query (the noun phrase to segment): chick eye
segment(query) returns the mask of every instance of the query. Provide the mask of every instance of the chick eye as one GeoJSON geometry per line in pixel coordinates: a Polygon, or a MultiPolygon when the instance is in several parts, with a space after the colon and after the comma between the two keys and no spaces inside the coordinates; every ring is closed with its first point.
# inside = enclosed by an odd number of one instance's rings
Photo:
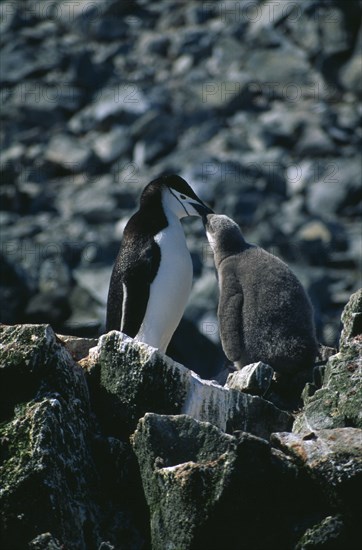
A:
{"type": "Polygon", "coordinates": [[[184,200],[184,199],[188,198],[184,195],[182,194],[181,193],[180,198],[184,200]]]}

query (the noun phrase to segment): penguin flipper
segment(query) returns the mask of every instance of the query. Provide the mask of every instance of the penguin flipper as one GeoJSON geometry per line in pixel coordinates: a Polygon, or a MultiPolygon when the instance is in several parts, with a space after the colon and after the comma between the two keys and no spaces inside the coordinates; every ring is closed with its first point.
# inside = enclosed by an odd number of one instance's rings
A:
{"type": "Polygon", "coordinates": [[[123,274],[123,288],[124,294],[121,309],[121,331],[133,338],[136,336],[140,328],[146,312],[150,291],[150,287],[157,273],[161,259],[160,249],[157,243],[151,239],[144,243],[140,253],[140,247],[133,249],[133,254],[128,252],[127,265],[123,274]],[[134,258],[130,257],[134,254],[134,258]]]}
{"type": "Polygon", "coordinates": [[[234,288],[231,280],[227,281],[223,278],[225,284],[221,285],[218,310],[219,328],[222,346],[225,354],[229,360],[233,363],[241,359],[242,351],[242,315],[243,295],[241,287],[234,288]]]}
{"type": "Polygon", "coordinates": [[[123,299],[123,287],[118,262],[117,264],[117,260],[112,272],[109,289],[107,303],[106,326],[106,332],[109,332],[111,330],[120,330],[121,324],[122,309],[123,299]]]}

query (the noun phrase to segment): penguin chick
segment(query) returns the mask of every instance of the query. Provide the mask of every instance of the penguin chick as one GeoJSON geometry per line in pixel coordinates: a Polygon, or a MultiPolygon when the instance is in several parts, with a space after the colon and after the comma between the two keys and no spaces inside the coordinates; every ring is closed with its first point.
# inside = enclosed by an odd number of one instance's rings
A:
{"type": "Polygon", "coordinates": [[[318,351],[311,303],[298,279],[283,261],[259,247],[250,244],[245,241],[238,225],[231,219],[224,215],[207,214],[204,218],[204,223],[208,240],[213,251],[218,277],[220,295],[218,309],[219,328],[223,349],[228,359],[239,369],[246,365],[260,361],[268,364],[281,374],[292,374],[301,370],[311,369],[318,351]]]}
{"type": "Polygon", "coordinates": [[[176,175],[159,177],[148,184],[142,192],[139,209],[129,220],[124,231],[122,243],[111,276],[107,305],[106,330],[120,330],[131,337],[148,344],[165,352],[173,334],[182,317],[192,287],[193,270],[191,258],[180,219],[187,216],[202,216],[212,212],[197,196],[185,180],[176,175]]]}

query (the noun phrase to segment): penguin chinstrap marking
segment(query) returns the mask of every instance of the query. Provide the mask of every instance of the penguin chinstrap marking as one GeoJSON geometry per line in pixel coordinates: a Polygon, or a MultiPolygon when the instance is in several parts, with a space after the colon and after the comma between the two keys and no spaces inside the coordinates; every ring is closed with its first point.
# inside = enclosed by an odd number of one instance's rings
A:
{"type": "Polygon", "coordinates": [[[259,247],[250,244],[245,241],[238,225],[227,216],[210,214],[203,219],[208,240],[213,251],[219,286],[219,295],[218,315],[220,335],[223,349],[228,359],[239,369],[250,363],[261,361],[273,367],[275,371],[283,374],[292,375],[298,371],[311,369],[319,349],[316,339],[312,306],[299,280],[283,261],[259,247]]]}
{"type": "Polygon", "coordinates": [[[204,216],[212,211],[197,196],[185,180],[175,174],[156,179],[146,186],[141,195],[139,209],[130,219],[125,228],[121,246],[111,275],[107,306],[106,330],[120,330],[131,337],[148,344],[165,352],[173,334],[181,319],[191,290],[193,275],[192,263],[180,219],[187,216],[204,216]]]}

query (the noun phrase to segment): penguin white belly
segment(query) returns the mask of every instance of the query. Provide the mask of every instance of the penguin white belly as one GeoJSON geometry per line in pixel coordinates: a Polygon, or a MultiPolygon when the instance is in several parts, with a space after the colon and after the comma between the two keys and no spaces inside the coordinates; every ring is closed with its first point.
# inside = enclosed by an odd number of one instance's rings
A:
{"type": "Polygon", "coordinates": [[[138,333],[136,339],[157,348],[164,353],[182,317],[192,286],[193,270],[191,257],[187,246],[182,226],[178,219],[171,223],[154,238],[161,250],[161,256],[159,268],[156,276],[150,287],[150,293],[145,316],[138,333]]]}

